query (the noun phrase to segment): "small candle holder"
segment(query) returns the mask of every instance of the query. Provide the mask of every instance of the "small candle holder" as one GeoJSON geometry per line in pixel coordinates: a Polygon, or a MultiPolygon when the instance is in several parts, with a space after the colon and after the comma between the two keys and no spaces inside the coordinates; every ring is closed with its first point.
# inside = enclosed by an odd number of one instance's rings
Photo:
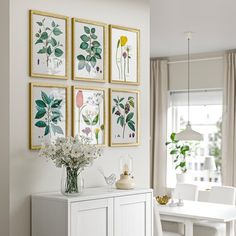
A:
{"type": "Polygon", "coordinates": [[[132,173],[133,164],[133,160],[132,160],[131,156],[127,155],[128,156],[122,156],[120,159],[120,169],[121,175],[120,173],[120,178],[116,183],[116,188],[119,189],[133,189],[135,186],[134,179],[131,173],[132,173]]]}

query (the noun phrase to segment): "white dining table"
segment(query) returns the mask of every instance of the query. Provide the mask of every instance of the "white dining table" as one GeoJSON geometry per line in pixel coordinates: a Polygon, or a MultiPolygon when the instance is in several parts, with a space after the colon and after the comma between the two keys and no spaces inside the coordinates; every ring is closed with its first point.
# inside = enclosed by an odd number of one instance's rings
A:
{"type": "Polygon", "coordinates": [[[234,236],[234,220],[236,220],[236,206],[221,204],[212,203],[195,201],[189,201],[185,200],[183,206],[178,206],[158,205],[160,216],[162,220],[170,221],[183,223],[185,226],[185,236],[193,236],[193,224],[197,222],[205,221],[222,223],[226,223],[226,236],[234,236]]]}

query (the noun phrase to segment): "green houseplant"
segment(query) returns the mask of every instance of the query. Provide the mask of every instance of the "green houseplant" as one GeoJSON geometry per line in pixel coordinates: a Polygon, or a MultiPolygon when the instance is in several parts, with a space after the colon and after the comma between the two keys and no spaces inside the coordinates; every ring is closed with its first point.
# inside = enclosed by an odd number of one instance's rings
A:
{"type": "Polygon", "coordinates": [[[180,170],[181,175],[182,174],[185,174],[187,171],[186,161],[186,157],[189,156],[190,150],[190,146],[176,139],[176,133],[171,133],[170,137],[170,141],[166,142],[166,146],[170,146],[170,155],[174,157],[175,170],[180,170]]]}

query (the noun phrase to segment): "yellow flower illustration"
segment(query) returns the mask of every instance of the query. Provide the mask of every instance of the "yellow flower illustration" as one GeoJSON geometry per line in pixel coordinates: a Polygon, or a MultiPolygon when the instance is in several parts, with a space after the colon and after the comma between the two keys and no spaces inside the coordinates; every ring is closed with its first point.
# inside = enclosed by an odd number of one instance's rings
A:
{"type": "Polygon", "coordinates": [[[125,46],[128,40],[129,39],[125,36],[121,36],[120,38],[120,42],[122,47],[125,46]]]}

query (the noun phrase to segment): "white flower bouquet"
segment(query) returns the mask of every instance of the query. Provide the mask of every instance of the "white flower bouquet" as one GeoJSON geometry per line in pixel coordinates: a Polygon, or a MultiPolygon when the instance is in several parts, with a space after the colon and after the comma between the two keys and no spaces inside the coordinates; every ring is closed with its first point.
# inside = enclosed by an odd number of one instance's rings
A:
{"type": "Polygon", "coordinates": [[[66,169],[66,179],[63,193],[68,194],[78,193],[79,189],[78,188],[78,184],[77,179],[81,172],[84,168],[91,165],[95,159],[102,155],[102,149],[96,146],[91,144],[89,139],[81,136],[80,137],[76,136],[75,138],[71,137],[65,138],[57,138],[55,142],[46,146],[44,144],[39,153],[40,157],[44,157],[48,160],[52,160],[58,168],[65,167],[66,169]]]}

